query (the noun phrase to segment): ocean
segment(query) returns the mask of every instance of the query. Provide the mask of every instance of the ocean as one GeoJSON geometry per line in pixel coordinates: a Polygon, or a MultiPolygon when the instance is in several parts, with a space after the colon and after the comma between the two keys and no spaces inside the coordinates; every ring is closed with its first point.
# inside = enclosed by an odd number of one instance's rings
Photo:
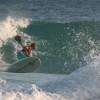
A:
{"type": "Polygon", "coordinates": [[[0,0],[0,58],[0,100],[100,100],[100,67],[99,69],[100,63],[100,10],[99,12],[100,6],[100,1],[96,0],[11,0],[3,1],[5,0],[0,0]],[[34,42],[37,44],[37,48],[32,52],[41,59],[41,66],[36,69],[34,73],[18,73],[4,72],[5,68],[17,61],[16,53],[20,48],[14,39],[17,34],[22,36],[22,41],[25,45],[28,42],[34,42]]]}

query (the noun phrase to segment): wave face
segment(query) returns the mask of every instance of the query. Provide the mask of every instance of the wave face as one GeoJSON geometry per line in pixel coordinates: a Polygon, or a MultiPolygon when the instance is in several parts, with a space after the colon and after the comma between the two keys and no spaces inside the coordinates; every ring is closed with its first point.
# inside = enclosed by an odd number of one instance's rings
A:
{"type": "Polygon", "coordinates": [[[23,29],[22,31],[33,37],[36,42],[37,40],[38,45],[38,49],[37,52],[40,57],[42,61],[42,66],[40,69],[41,71],[49,73],[69,73],[80,67],[81,67],[92,61],[92,60],[94,57],[94,56],[98,55],[100,47],[99,44],[99,36],[100,28],[99,30],[100,24],[100,22],[86,22],[88,21],[82,22],[74,22],[62,24],[63,23],[55,23],[37,22],[32,22],[28,27],[23,29]]]}
{"type": "Polygon", "coordinates": [[[37,47],[39,47],[34,51],[37,55],[42,60],[42,64],[40,68],[38,68],[36,72],[51,73],[70,73],[77,69],[78,68],[86,65],[92,61],[95,57],[95,56],[99,54],[100,46],[99,42],[100,22],[90,21],[84,21],[65,23],[55,23],[43,22],[31,21],[27,19],[23,18],[18,19],[10,17],[6,17],[8,18],[6,20],[1,22],[1,26],[0,29],[3,34],[1,38],[1,39],[6,42],[3,45],[1,40],[1,44],[1,49],[0,49],[2,57],[3,60],[10,64],[15,61],[16,61],[16,49],[18,49],[16,42],[13,38],[16,34],[20,34],[22,36],[23,40],[23,42],[26,41],[33,41],[37,43],[37,47]],[[2,29],[5,28],[5,30],[2,29]]]}

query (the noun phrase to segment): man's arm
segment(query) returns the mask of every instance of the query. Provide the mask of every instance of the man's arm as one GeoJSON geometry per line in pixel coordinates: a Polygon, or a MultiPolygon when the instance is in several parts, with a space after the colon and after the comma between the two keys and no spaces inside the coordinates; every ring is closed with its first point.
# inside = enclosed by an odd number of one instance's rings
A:
{"type": "Polygon", "coordinates": [[[24,45],[22,43],[21,36],[17,35],[16,37],[15,35],[15,40],[20,44],[23,49],[24,47],[24,45]]]}

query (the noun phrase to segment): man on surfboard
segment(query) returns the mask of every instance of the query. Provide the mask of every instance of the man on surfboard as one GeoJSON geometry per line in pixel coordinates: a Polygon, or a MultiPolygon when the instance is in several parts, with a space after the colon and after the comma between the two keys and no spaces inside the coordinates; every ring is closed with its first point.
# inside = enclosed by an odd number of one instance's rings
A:
{"type": "Polygon", "coordinates": [[[32,51],[36,48],[36,44],[34,43],[32,43],[26,46],[23,45],[22,42],[21,36],[17,35],[16,37],[15,35],[15,40],[21,45],[22,49],[21,51],[17,53],[17,58],[20,60],[26,57],[31,57],[32,55],[32,51]]]}

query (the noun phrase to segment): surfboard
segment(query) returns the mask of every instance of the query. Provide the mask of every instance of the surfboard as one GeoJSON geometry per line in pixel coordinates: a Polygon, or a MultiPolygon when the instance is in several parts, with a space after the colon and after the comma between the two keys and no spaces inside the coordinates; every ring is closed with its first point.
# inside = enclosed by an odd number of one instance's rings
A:
{"type": "Polygon", "coordinates": [[[41,60],[37,57],[28,57],[23,59],[19,61],[18,61],[11,65],[10,65],[6,71],[9,72],[22,73],[30,73],[35,71],[41,64],[41,60]]]}

